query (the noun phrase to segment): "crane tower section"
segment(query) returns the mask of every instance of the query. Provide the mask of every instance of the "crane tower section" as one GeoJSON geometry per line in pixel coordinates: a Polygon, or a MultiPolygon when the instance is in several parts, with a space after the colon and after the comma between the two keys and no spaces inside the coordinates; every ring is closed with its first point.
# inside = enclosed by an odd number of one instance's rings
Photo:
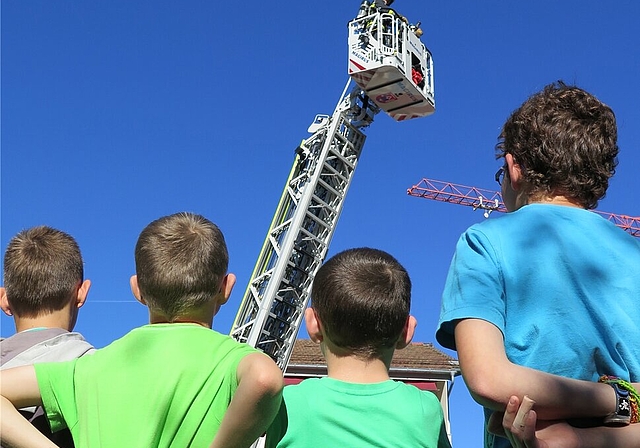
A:
{"type": "MultiPolygon", "coordinates": [[[[485,219],[493,212],[507,212],[507,209],[503,201],[501,192],[483,189],[430,179],[424,178],[417,184],[411,187],[407,190],[407,194],[411,196],[444,202],[473,207],[474,210],[480,209],[484,211],[485,219]]],[[[640,237],[640,217],[634,217],[595,210],[591,211],[606,219],[635,237],[640,237]]]]}
{"type": "Polygon", "coordinates": [[[360,73],[349,68],[350,76],[332,115],[318,115],[307,131],[312,134],[296,148],[294,162],[230,333],[234,339],[256,347],[272,357],[284,371],[288,362],[310,297],[312,282],[326,255],[366,139],[363,129],[372,123],[376,114],[382,109],[398,121],[428,115],[434,112],[432,61],[416,34],[407,27],[406,23],[398,24],[389,11],[376,10],[369,14],[370,4],[364,1],[357,18],[349,24],[349,43],[354,37],[364,49],[360,35],[370,36],[380,42],[369,40],[374,49],[360,73]],[[423,78],[411,75],[411,63],[421,71],[423,78]],[[385,58],[377,56],[383,49],[385,58]],[[379,86],[380,82],[387,83],[387,87],[379,86]]]}

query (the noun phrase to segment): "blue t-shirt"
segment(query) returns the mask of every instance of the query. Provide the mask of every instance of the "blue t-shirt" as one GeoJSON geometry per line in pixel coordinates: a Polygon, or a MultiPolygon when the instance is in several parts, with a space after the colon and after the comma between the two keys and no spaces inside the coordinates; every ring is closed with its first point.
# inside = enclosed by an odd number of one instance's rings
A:
{"type": "Polygon", "coordinates": [[[455,321],[467,318],[483,319],[495,325],[503,333],[507,358],[516,364],[567,377],[595,381],[603,374],[615,375],[633,381],[640,381],[640,241],[597,214],[577,208],[545,204],[531,204],[497,219],[487,220],[468,229],[460,238],[449,271],[443,295],[441,314],[436,337],[440,344],[455,350],[453,330],[455,321]]]}

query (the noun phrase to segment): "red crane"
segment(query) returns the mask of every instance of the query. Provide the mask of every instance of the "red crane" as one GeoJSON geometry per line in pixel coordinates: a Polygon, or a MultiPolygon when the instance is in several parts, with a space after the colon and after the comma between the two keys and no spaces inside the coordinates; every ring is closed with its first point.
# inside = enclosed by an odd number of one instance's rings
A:
{"type": "MultiPolygon", "coordinates": [[[[488,190],[435,180],[424,178],[417,184],[408,189],[407,193],[412,196],[473,207],[474,210],[479,209],[484,210],[484,216],[488,217],[491,212],[507,212],[500,192],[488,190]]],[[[635,237],[640,237],[640,217],[633,217],[598,211],[594,211],[635,237]]]]}

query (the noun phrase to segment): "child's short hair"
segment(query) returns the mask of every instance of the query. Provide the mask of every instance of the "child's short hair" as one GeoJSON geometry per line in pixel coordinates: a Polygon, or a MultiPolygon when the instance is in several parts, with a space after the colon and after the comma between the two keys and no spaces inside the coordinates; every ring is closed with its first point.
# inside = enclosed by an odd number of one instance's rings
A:
{"type": "Polygon", "coordinates": [[[618,152],[616,119],[613,110],[591,94],[575,86],[569,86],[561,81],[548,85],[541,91],[531,96],[505,122],[496,148],[498,158],[510,153],[520,168],[530,196],[542,196],[561,195],[575,200],[588,209],[594,208],[607,191],[609,178],[615,173],[618,152]]]}
{"type": "Polygon", "coordinates": [[[215,224],[202,216],[191,213],[178,213],[157,219],[151,223],[141,232],[135,248],[136,273],[141,296],[151,309],[158,310],[169,318],[179,317],[184,311],[200,307],[211,300],[220,290],[222,280],[226,274],[228,266],[228,252],[223,234],[215,224]]]}
{"type": "Polygon", "coordinates": [[[37,226],[20,232],[10,240],[4,256],[4,285],[7,297],[12,313],[18,317],[33,318],[59,310],[69,303],[78,287],[83,282],[83,262],[79,246],[73,237],[62,231],[46,226],[37,226]]]}
{"type": "Polygon", "coordinates": [[[356,248],[343,251],[332,257],[319,269],[312,286],[312,307],[316,312],[326,336],[336,345],[364,358],[371,358],[379,356],[383,350],[394,347],[403,331],[409,315],[411,298],[411,283],[408,273],[396,259],[384,251],[368,248],[356,248]]]}

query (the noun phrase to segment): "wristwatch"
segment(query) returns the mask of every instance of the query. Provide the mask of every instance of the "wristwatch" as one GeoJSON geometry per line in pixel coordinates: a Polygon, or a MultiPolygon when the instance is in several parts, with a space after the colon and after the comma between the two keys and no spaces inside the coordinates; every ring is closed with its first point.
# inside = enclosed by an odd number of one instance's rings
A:
{"type": "Polygon", "coordinates": [[[630,424],[631,418],[631,405],[630,394],[628,390],[622,388],[617,384],[612,382],[608,383],[614,390],[616,394],[616,411],[605,417],[604,421],[604,425],[611,426],[625,426],[630,424]]]}

